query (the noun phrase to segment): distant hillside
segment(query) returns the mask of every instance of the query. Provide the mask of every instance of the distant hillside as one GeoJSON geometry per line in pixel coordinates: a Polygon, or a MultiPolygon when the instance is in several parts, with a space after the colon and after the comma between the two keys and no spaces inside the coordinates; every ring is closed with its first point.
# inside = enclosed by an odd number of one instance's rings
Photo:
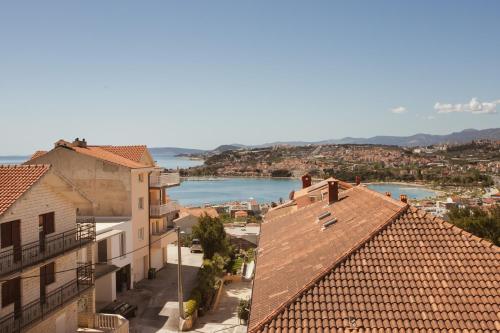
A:
{"type": "Polygon", "coordinates": [[[157,155],[173,155],[171,156],[186,154],[202,154],[206,152],[208,152],[207,151],[199,149],[183,148],[173,147],[154,147],[156,148],[151,148],[149,149],[152,154],[157,155]]]}
{"type": "Polygon", "coordinates": [[[329,140],[318,142],[320,144],[332,143],[337,144],[377,144],[403,146],[425,146],[446,143],[453,144],[464,143],[479,139],[487,139],[500,140],[500,128],[492,128],[483,130],[467,129],[460,132],[456,132],[446,135],[417,134],[410,136],[377,136],[369,138],[345,138],[338,140],[329,140]]]}
{"type": "Polygon", "coordinates": [[[347,137],[340,139],[332,139],[314,142],[295,141],[287,142],[276,142],[259,145],[252,147],[266,147],[278,145],[303,146],[310,144],[314,145],[323,144],[375,144],[386,145],[405,146],[409,147],[416,146],[425,146],[446,143],[454,144],[459,143],[465,143],[479,139],[483,139],[500,140],[500,128],[493,128],[491,129],[478,130],[472,129],[466,129],[462,131],[453,133],[446,135],[416,134],[411,136],[376,136],[368,138],[359,138],[347,137]]]}
{"type": "Polygon", "coordinates": [[[219,153],[232,150],[235,150],[246,147],[245,145],[237,144],[232,144],[228,145],[221,145],[214,149],[215,150],[209,151],[212,153],[219,153]]]}
{"type": "Polygon", "coordinates": [[[281,141],[255,145],[229,144],[219,146],[212,150],[207,150],[184,148],[168,147],[150,148],[151,152],[156,155],[197,155],[208,154],[208,155],[221,153],[226,151],[235,150],[242,148],[265,148],[279,145],[300,146],[330,144],[367,144],[390,145],[406,147],[434,145],[444,143],[455,144],[468,142],[479,139],[500,140],[500,128],[492,128],[483,130],[469,129],[445,135],[417,134],[409,136],[376,136],[368,138],[361,138],[347,137],[340,139],[332,139],[314,142],[298,141],[281,141]]]}

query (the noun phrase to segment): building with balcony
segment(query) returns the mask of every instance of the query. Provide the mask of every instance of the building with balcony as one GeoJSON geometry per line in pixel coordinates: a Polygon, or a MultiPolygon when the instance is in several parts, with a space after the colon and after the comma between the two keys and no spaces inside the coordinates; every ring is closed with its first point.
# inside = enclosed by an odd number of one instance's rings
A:
{"type": "Polygon", "coordinates": [[[0,333],[21,332],[76,332],[80,318],[94,316],[94,284],[92,261],[81,261],[82,258],[92,258],[92,249],[95,237],[95,228],[92,218],[79,218],[76,207],[86,208],[92,202],[60,176],[48,165],[31,165],[27,166],[0,166],[0,333]]]}
{"type": "Polygon", "coordinates": [[[76,139],[72,142],[58,140],[52,150],[35,153],[26,164],[44,163],[51,164],[54,169],[73,184],[93,202],[92,207],[79,207],[80,214],[104,217],[130,217],[131,225],[130,245],[133,250],[130,269],[132,284],[147,277],[149,268],[160,269],[166,260],[166,243],[171,242],[171,238],[165,238],[170,230],[169,221],[173,220],[177,211],[177,207],[175,203],[168,200],[165,189],[179,184],[179,175],[175,173],[168,173],[156,166],[154,161],[146,146],[128,146],[90,145],[84,140],[76,139]]]}
{"type": "Polygon", "coordinates": [[[115,301],[118,293],[130,289],[132,285],[131,267],[132,261],[132,224],[129,217],[96,217],[96,249],[94,250],[96,302],[96,310],[99,311],[105,306],[111,302],[115,301]]]}
{"type": "Polygon", "coordinates": [[[177,237],[174,228],[174,220],[179,216],[180,206],[176,201],[170,199],[166,191],[167,188],[180,185],[180,178],[178,173],[168,173],[161,169],[152,172],[149,176],[149,194],[150,244],[151,268],[157,270],[162,268],[167,262],[167,245],[172,242],[176,241],[177,237]]]}

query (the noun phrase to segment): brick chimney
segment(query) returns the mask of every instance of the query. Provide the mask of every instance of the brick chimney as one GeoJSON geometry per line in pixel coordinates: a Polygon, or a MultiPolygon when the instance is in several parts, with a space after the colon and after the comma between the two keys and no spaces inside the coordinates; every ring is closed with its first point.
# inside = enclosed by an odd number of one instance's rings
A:
{"type": "Polygon", "coordinates": [[[329,204],[331,204],[338,201],[339,197],[338,195],[339,193],[339,182],[337,181],[328,181],[328,194],[329,204]]]}
{"type": "Polygon", "coordinates": [[[385,194],[387,197],[391,197],[392,196],[391,192],[385,192],[385,194]]]}
{"type": "Polygon", "coordinates": [[[79,140],[79,138],[77,138],[72,142],[72,146],[74,147],[78,147],[85,148],[87,147],[87,143],[84,137],[82,140],[79,140]]]}
{"type": "Polygon", "coordinates": [[[306,174],[301,177],[302,181],[302,188],[307,188],[311,186],[311,176],[308,174],[306,174]]]}
{"type": "Polygon", "coordinates": [[[356,185],[360,185],[361,181],[361,177],[360,176],[356,176],[355,179],[355,181],[356,185]]]}
{"type": "Polygon", "coordinates": [[[407,195],[403,194],[401,194],[400,197],[400,201],[404,203],[407,203],[408,201],[407,195]]]}

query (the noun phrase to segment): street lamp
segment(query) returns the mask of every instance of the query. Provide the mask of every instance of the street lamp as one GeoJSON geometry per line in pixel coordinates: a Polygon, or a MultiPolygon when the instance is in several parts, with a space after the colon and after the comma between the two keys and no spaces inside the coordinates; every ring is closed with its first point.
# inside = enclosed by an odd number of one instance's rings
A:
{"type": "Polygon", "coordinates": [[[182,267],[181,246],[181,231],[179,226],[177,226],[176,229],[177,234],[178,252],[178,266],[177,264],[178,270],[178,294],[179,310],[179,314],[181,319],[184,319],[185,315],[183,303],[183,291],[182,280],[183,282],[182,275],[182,267]]]}

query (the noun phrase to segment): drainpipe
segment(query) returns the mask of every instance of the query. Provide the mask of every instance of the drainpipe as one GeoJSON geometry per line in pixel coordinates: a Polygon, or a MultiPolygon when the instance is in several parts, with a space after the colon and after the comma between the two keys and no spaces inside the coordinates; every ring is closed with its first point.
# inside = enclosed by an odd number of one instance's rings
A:
{"type": "Polygon", "coordinates": [[[152,267],[151,250],[152,243],[151,242],[151,224],[150,217],[151,205],[150,184],[150,180],[151,172],[148,172],[147,180],[148,196],[147,214],[148,220],[147,218],[148,228],[148,259],[149,263],[148,272],[148,279],[149,277],[149,271],[150,271],[152,267]]]}
{"type": "Polygon", "coordinates": [[[177,236],[178,258],[178,266],[177,264],[178,272],[178,297],[179,309],[179,313],[181,320],[185,319],[185,315],[183,303],[183,286],[182,281],[183,283],[182,270],[182,265],[181,244],[181,239],[180,237],[181,233],[180,228],[178,225],[176,228],[177,236]]]}

